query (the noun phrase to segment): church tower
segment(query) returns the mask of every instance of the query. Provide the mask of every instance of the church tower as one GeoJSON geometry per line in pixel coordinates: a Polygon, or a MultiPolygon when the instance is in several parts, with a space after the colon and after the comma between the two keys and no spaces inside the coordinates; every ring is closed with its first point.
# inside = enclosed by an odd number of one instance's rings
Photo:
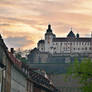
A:
{"type": "Polygon", "coordinates": [[[52,31],[51,26],[49,23],[48,28],[46,31],[45,38],[45,52],[51,52],[53,45],[53,41],[52,43],[53,39],[54,37],[55,39],[55,36],[52,31]]]}

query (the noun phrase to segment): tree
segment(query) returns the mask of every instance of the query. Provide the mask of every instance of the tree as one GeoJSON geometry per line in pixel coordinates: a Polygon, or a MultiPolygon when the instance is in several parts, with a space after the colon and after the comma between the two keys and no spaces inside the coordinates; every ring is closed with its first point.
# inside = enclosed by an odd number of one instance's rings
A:
{"type": "Polygon", "coordinates": [[[82,87],[81,87],[83,91],[84,92],[92,92],[92,63],[91,59],[84,59],[84,60],[80,62],[77,60],[74,61],[74,63],[70,64],[70,66],[68,70],[69,70],[68,73],[68,75],[72,75],[73,78],[78,78],[80,83],[81,85],[82,83],[82,87]]]}
{"type": "Polygon", "coordinates": [[[18,52],[16,53],[15,54],[16,58],[20,60],[21,62],[26,63],[27,63],[27,58],[26,57],[22,57],[22,52],[18,52]]]}

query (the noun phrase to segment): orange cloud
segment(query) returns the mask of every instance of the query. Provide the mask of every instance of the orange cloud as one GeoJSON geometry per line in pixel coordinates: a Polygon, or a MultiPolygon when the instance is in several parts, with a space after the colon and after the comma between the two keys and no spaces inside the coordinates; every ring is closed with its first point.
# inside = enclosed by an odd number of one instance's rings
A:
{"type": "Polygon", "coordinates": [[[16,48],[20,47],[24,49],[28,48],[32,48],[36,46],[37,41],[44,37],[45,32],[47,28],[47,26],[50,22],[52,25],[53,30],[57,35],[58,36],[66,36],[70,30],[71,26],[76,34],[77,32],[81,34],[81,36],[85,36],[89,31],[89,35],[92,29],[92,11],[91,13],[92,7],[92,1],[90,0],[66,0],[68,1],[62,0],[39,0],[39,3],[38,0],[0,0],[0,33],[3,34],[4,38],[6,42],[9,47],[15,46],[16,48]],[[18,42],[16,41],[16,46],[13,42],[13,40],[18,40],[16,38],[21,39],[18,42]],[[12,39],[10,42],[10,38],[12,39]],[[20,44],[19,42],[21,40],[20,44]],[[25,43],[25,44],[23,43],[24,41],[25,43]],[[11,43],[13,44],[11,45],[10,45],[11,43]],[[22,40],[23,37],[23,42],[22,40]]]}

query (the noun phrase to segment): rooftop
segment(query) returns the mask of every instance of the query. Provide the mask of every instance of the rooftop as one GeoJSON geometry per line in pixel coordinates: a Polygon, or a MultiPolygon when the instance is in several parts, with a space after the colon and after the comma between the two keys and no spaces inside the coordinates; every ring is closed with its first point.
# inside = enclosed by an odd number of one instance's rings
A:
{"type": "Polygon", "coordinates": [[[72,30],[72,27],[71,30],[67,36],[68,37],[75,37],[75,35],[72,30]]]}
{"type": "Polygon", "coordinates": [[[69,42],[67,41],[76,42],[74,41],[81,42],[90,42],[91,40],[91,38],[86,38],[82,37],[80,38],[55,38],[54,37],[53,42],[66,42],[64,41],[69,42]]]}

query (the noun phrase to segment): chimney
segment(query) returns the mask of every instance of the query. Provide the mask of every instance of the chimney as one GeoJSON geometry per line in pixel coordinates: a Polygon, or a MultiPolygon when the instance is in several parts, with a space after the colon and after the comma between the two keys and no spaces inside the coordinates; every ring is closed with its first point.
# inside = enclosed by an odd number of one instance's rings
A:
{"type": "Polygon", "coordinates": [[[10,50],[13,55],[14,53],[14,48],[10,48],[12,49],[10,50]]]}

